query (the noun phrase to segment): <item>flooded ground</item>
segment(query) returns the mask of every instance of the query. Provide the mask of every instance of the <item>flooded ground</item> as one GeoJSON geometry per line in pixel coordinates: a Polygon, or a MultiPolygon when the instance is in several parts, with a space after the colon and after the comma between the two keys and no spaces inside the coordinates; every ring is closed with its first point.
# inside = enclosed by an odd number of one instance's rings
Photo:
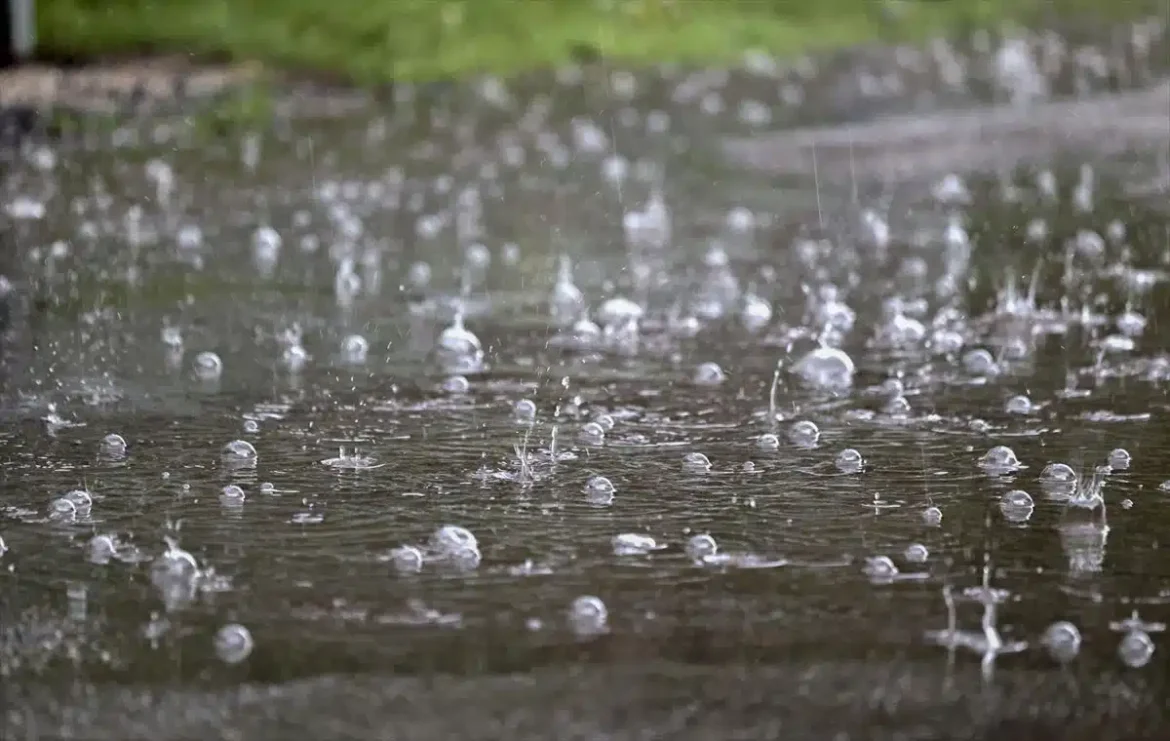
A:
{"type": "Polygon", "coordinates": [[[282,116],[271,130],[216,142],[174,120],[23,144],[4,153],[0,499],[0,667],[4,738],[685,739],[1152,738],[1166,721],[1163,623],[1170,614],[1170,569],[1159,548],[1170,506],[1167,428],[1170,129],[1156,126],[1168,48],[1164,19],[1119,30],[1090,43],[1074,35],[866,52],[790,65],[753,55],[735,72],[566,70],[551,79],[450,90],[398,88],[393,102],[364,102],[340,118],[282,116]],[[923,128],[929,166],[915,168],[916,144],[835,127],[959,108],[995,148],[995,119],[1009,121],[1011,158],[956,146],[945,125],[923,128]],[[1142,126],[1093,122],[1096,137],[1044,137],[1069,100],[1144,101],[1142,126]],[[989,113],[982,105],[1040,105],[1036,118],[989,113]],[[776,155],[788,142],[809,157],[805,170],[776,155]],[[1062,146],[1018,146],[1030,136],[1062,146]]]}

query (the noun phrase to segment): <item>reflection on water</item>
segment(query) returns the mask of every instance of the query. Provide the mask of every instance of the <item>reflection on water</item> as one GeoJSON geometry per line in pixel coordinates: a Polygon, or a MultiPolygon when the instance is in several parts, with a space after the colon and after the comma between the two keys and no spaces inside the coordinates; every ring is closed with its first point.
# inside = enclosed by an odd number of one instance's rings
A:
{"type": "MultiPolygon", "coordinates": [[[[0,181],[12,248],[4,257],[0,533],[0,675],[13,698],[3,719],[11,737],[115,738],[272,737],[371,738],[391,727],[395,738],[876,737],[1132,737],[1160,724],[1166,673],[1156,659],[1170,582],[1158,545],[1166,515],[1167,310],[1169,130],[1118,157],[1070,149],[990,173],[957,161],[947,177],[863,165],[844,178],[814,170],[792,182],[771,182],[721,165],[711,139],[770,121],[790,126],[801,96],[857,106],[945,88],[911,74],[950,59],[936,48],[930,60],[897,60],[903,81],[844,95],[841,80],[866,80],[864,67],[760,67],[717,80],[678,70],[600,80],[567,72],[549,89],[492,87],[342,121],[304,121],[231,147],[139,144],[115,153],[30,144],[0,181]]],[[[1063,85],[1063,65],[1035,79],[1017,46],[954,52],[1004,66],[999,86],[1063,85]]],[[[1151,81],[1130,45],[1131,87],[1151,81]]]]}

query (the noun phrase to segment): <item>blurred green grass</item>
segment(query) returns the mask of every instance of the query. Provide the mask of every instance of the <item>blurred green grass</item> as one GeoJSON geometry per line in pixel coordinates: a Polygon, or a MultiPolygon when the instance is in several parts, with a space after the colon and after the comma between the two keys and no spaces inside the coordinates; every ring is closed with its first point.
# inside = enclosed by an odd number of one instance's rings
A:
{"type": "Polygon", "coordinates": [[[586,55],[634,64],[665,61],[719,62],[737,59],[749,48],[784,55],[879,41],[911,41],[959,29],[1014,23],[1030,25],[1071,14],[1113,18],[1156,9],[1164,0],[778,0],[38,0],[38,31],[42,55],[62,59],[183,53],[199,58],[257,62],[271,69],[324,73],[360,83],[446,78],[480,71],[506,73],[549,66],[586,55]]]}

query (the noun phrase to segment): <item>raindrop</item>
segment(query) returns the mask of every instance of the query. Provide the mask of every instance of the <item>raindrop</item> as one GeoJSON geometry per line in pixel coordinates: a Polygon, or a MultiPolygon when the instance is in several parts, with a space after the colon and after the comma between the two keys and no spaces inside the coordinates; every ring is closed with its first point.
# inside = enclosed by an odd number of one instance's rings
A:
{"type": "Polygon", "coordinates": [[[1010,490],[1002,496],[1000,502],[1000,509],[1006,519],[1015,523],[1021,523],[1027,521],[1032,515],[1034,508],[1033,498],[1026,492],[1022,490],[1010,490]]]}
{"type": "Polygon", "coordinates": [[[789,428],[788,433],[789,440],[796,446],[804,448],[812,448],[818,445],[820,435],[820,431],[816,424],[808,420],[802,420],[795,423],[789,428]]]}

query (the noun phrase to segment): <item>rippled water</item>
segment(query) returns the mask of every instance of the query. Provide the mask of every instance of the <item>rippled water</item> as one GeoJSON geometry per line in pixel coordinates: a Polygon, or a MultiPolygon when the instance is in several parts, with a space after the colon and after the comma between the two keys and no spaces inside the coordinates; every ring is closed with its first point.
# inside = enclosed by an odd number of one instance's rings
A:
{"type": "MultiPolygon", "coordinates": [[[[1145,738],[1165,720],[1161,622],[1170,615],[1170,574],[1159,551],[1167,500],[1167,266],[1170,262],[1170,127],[1114,148],[1059,148],[989,172],[968,152],[948,163],[949,176],[871,160],[794,175],[753,174],[721,158],[721,142],[761,129],[893,112],[997,97],[972,81],[946,87],[946,55],[936,49],[930,65],[871,95],[848,87],[890,60],[768,69],[759,58],[727,79],[672,69],[515,88],[493,86],[334,120],[290,119],[279,131],[215,146],[185,136],[111,150],[30,144],[1,181],[6,216],[0,501],[0,662],[6,738],[380,738],[1095,738],[1145,738]],[[821,342],[845,352],[854,368],[835,386],[809,357],[821,342]],[[1081,485],[1054,484],[1046,465],[1065,462],[1081,485]],[[580,305],[573,286],[596,325],[573,327],[580,305]]],[[[1059,93],[1157,87],[1160,71],[1096,79],[1086,51],[1047,73],[1059,93]]],[[[958,50],[972,70],[1002,57],[958,50]]],[[[1152,49],[1165,50],[1164,26],[1153,26],[1152,49]]]]}

